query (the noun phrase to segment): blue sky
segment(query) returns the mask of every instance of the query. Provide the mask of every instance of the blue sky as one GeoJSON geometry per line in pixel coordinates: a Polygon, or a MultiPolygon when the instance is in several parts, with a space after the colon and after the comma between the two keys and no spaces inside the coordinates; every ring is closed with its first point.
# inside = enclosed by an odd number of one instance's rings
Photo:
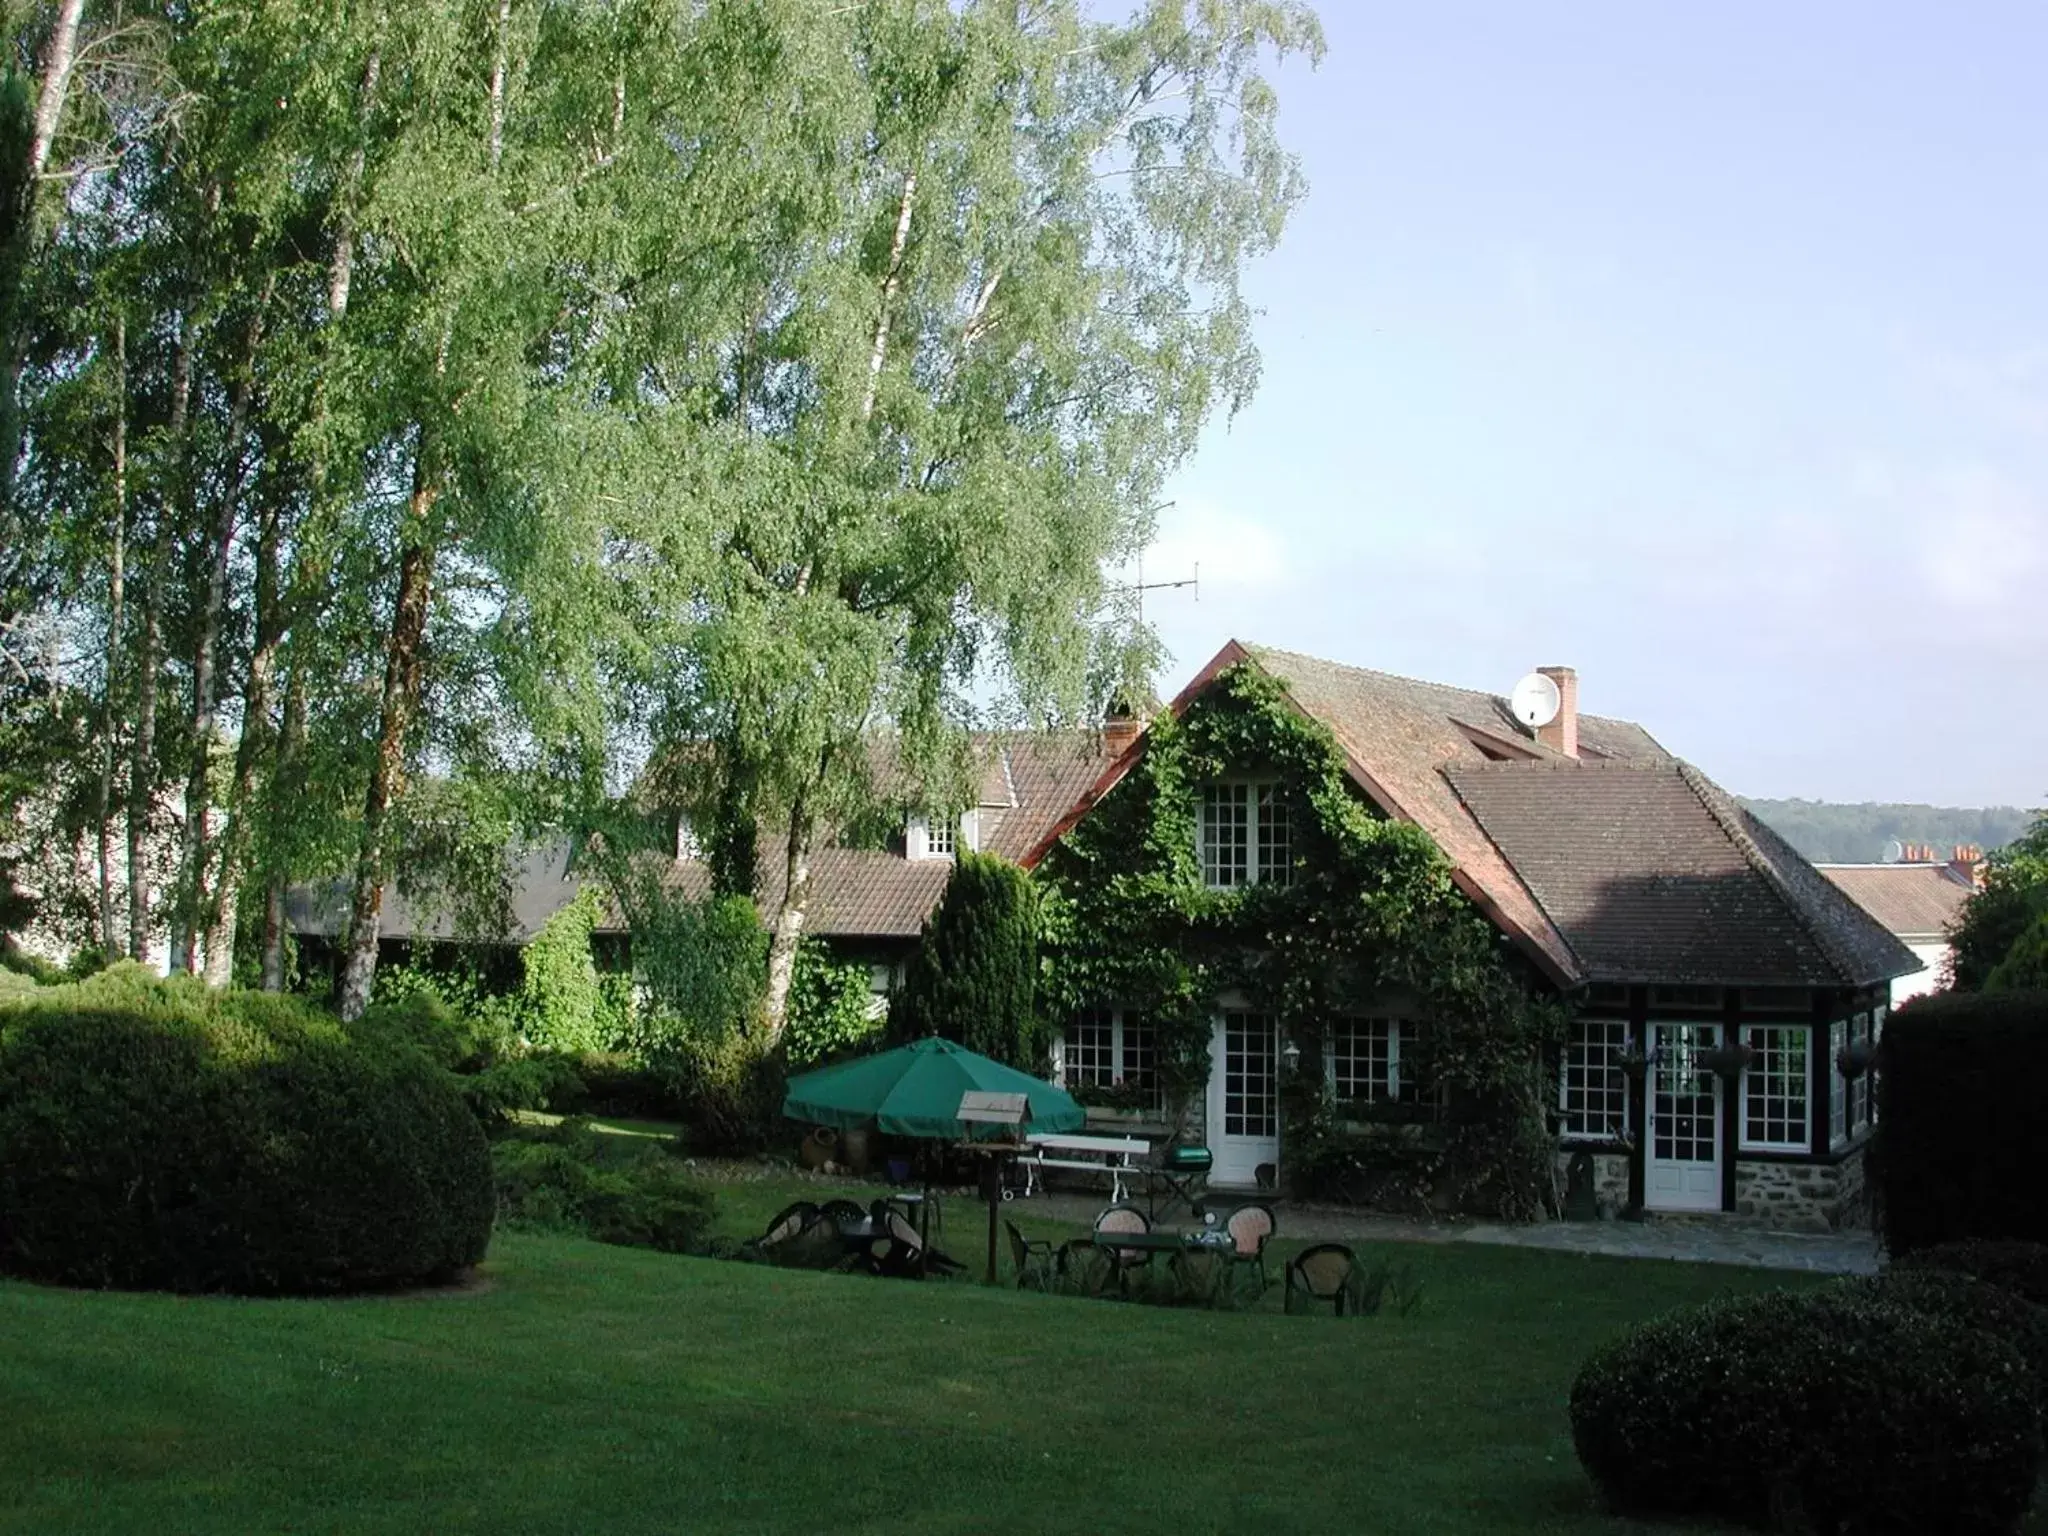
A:
{"type": "Polygon", "coordinates": [[[1173,654],[1169,693],[1230,636],[1501,693],[1535,664],[1577,666],[1585,710],[1635,719],[1736,793],[1970,804],[2048,802],[2048,316],[2048,115],[2040,82],[2048,8],[1857,4],[1518,4],[1323,5],[1329,57],[1281,76],[1283,130],[1311,185],[1280,250],[1251,273],[1265,371],[1257,400],[1231,424],[1217,423],[1171,489],[1148,579],[1202,572],[1201,594],[1157,594],[1147,608],[1173,654]]]}

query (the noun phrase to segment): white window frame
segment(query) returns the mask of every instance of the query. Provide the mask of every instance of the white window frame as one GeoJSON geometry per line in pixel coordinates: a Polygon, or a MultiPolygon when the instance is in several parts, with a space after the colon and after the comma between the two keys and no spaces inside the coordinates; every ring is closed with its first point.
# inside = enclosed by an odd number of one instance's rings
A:
{"type": "Polygon", "coordinates": [[[1278,779],[1230,777],[1202,786],[1196,821],[1196,857],[1205,889],[1230,890],[1257,884],[1292,885],[1294,874],[1294,831],[1289,806],[1278,779]],[[1220,864],[1211,854],[1211,794],[1220,791],[1229,796],[1231,816],[1244,862],[1237,879],[1216,879],[1220,864]]]}
{"type": "MultiPolygon", "coordinates": [[[[1845,1124],[1850,1136],[1874,1124],[1874,1096],[1871,1070],[1867,1069],[1855,1081],[1846,1083],[1847,1110],[1845,1124]]],[[[1847,1021],[1849,1042],[1875,1040],[1878,1020],[1871,1009],[1856,1011],[1847,1021]]]]}
{"type": "Polygon", "coordinates": [[[1561,1055],[1557,1105],[1561,1114],[1560,1139],[1570,1143],[1609,1144],[1626,1137],[1633,1108],[1633,1083],[1619,1068],[1618,1059],[1632,1044],[1632,1027],[1626,1019],[1586,1017],[1572,1020],[1572,1035],[1568,1037],[1561,1055]],[[1573,1129],[1575,1114],[1581,1120],[1590,1113],[1590,1104],[1573,1102],[1574,1090],[1589,1096],[1596,1091],[1604,1096],[1613,1093],[1612,1087],[1590,1088],[1590,1078],[1598,1071],[1620,1081],[1620,1113],[1618,1122],[1595,1129],[1573,1129]],[[1595,1043],[1586,1037],[1593,1029],[1601,1032],[1602,1038],[1595,1043]],[[1580,1083],[1573,1083],[1574,1069],[1583,1075],[1580,1083]],[[1575,1063],[1574,1056],[1586,1058],[1575,1063]]]}
{"type": "Polygon", "coordinates": [[[1739,1026],[1740,1039],[1757,1050],[1755,1061],[1741,1073],[1738,1113],[1738,1149],[1744,1151],[1807,1152],[1811,1150],[1813,1055],[1813,1027],[1790,1024],[1751,1024],[1739,1026]],[[1757,1037],[1795,1035],[1805,1040],[1806,1058],[1796,1080],[1788,1073],[1763,1070],[1781,1048],[1757,1037]],[[1774,1118],[1798,1133],[1795,1140],[1750,1136],[1750,1110],[1753,1097],[1760,1099],[1766,1128],[1774,1118]],[[1772,1114],[1770,1104],[1773,1099],[1788,1107],[1796,1101],[1789,1092],[1772,1091],[1785,1086],[1796,1087],[1797,1113],[1772,1114]]]}
{"type": "Polygon", "coordinates": [[[906,856],[908,860],[942,859],[951,860],[963,842],[970,848],[976,846],[965,816],[957,824],[922,816],[909,817],[906,828],[906,856]]]}
{"type": "MultiPolygon", "coordinates": [[[[1108,1087],[1129,1081],[1134,1075],[1148,1071],[1152,1078],[1147,1108],[1152,1112],[1163,1112],[1166,1099],[1158,1077],[1157,1026],[1139,1018],[1136,1011],[1117,1006],[1083,1010],[1093,1024],[1108,1026],[1109,1081],[1105,1083],[1097,1076],[1087,1080],[1095,1086],[1108,1087]],[[1148,1065],[1133,1060],[1134,1052],[1139,1049],[1139,1034],[1152,1055],[1148,1065]]],[[[1069,1040],[1072,1024],[1063,1029],[1056,1042],[1055,1080],[1063,1087],[1070,1089],[1088,1085],[1074,1079],[1069,1040]]]]}
{"type": "MultiPolygon", "coordinates": [[[[1395,1016],[1346,1015],[1333,1021],[1326,1039],[1324,1059],[1326,1085],[1333,1100],[1340,1103],[1373,1104],[1402,1102],[1403,1079],[1400,1067],[1402,1040],[1413,1026],[1395,1016]],[[1344,1095],[1339,1088],[1338,1043],[1341,1033],[1348,1033],[1358,1040],[1369,1044],[1383,1037],[1384,1051],[1366,1050],[1364,1060],[1383,1055],[1384,1065],[1380,1072],[1364,1079],[1373,1090],[1363,1095],[1344,1095]]],[[[1343,1053],[1355,1061],[1361,1057],[1356,1048],[1343,1053]]],[[[1417,1095],[1411,1094],[1407,1102],[1414,1102],[1417,1095]]]]}

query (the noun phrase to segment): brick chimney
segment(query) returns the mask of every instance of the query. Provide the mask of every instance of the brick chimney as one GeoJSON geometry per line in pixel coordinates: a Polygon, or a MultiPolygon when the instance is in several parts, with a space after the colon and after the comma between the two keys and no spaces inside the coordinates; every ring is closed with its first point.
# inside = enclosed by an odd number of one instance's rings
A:
{"type": "Polygon", "coordinates": [[[1980,889],[1984,883],[1986,868],[1981,845],[1955,845],[1949,865],[1950,872],[1961,882],[1980,889]]]}
{"type": "Polygon", "coordinates": [[[1102,736],[1105,749],[1113,757],[1120,757],[1143,733],[1147,727],[1147,722],[1134,713],[1125,701],[1119,698],[1112,701],[1102,725],[1102,736]]]}
{"type": "Polygon", "coordinates": [[[1554,680],[1560,695],[1560,706],[1556,717],[1548,724],[1538,728],[1536,734],[1539,742],[1574,759],[1579,756],[1577,678],[1575,669],[1564,666],[1538,667],[1537,672],[1554,680]]]}

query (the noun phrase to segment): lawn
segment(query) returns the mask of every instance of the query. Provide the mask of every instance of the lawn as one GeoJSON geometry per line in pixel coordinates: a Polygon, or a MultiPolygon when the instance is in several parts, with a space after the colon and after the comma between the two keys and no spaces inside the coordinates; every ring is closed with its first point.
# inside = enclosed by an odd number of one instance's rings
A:
{"type": "MultiPolygon", "coordinates": [[[[500,1236],[480,1290],[428,1297],[272,1302],[64,1292],[0,1283],[0,1531],[173,1532],[1133,1531],[1612,1532],[1636,1528],[1600,1515],[1572,1456],[1562,1403],[1575,1366],[1588,1348],[1626,1322],[1719,1292],[1785,1282],[1761,1273],[1450,1244],[1402,1249],[1427,1289],[1416,1315],[1359,1320],[1187,1312],[996,1290],[781,1271],[535,1236],[500,1236]]],[[[791,1192],[772,1182],[727,1191],[735,1226],[791,1192]]]]}

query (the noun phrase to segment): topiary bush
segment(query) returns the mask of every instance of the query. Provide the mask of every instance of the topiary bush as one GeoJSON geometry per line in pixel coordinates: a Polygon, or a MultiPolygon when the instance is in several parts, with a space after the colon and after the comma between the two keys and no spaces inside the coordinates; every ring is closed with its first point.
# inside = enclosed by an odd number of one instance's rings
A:
{"type": "Polygon", "coordinates": [[[708,1233],[715,1209],[713,1196],[695,1182],[671,1152],[624,1137],[601,1137],[585,1123],[571,1120],[551,1132],[521,1135],[501,1141],[492,1149],[501,1218],[509,1225],[533,1229],[574,1231],[603,1242],[675,1252],[697,1251],[708,1233]]]}
{"type": "Polygon", "coordinates": [[[1035,1072],[1042,1066],[1049,1036],[1039,1010],[1036,991],[1040,969],[1038,897],[1029,876],[1003,858],[962,849],[940,902],[928,921],[891,1008],[889,1032],[904,1041],[938,1034],[1016,1068],[1035,1072]]]}
{"type": "Polygon", "coordinates": [[[1960,1274],[2010,1292],[2040,1308],[2048,1309],[2048,1245],[2025,1241],[1964,1240],[1921,1249],[1899,1256],[1888,1273],[1896,1275],[1909,1270],[1943,1271],[1960,1274]]]}
{"type": "Polygon", "coordinates": [[[2035,1380],[2038,1404],[2048,1410],[2048,1310],[2015,1292],[1955,1270],[1922,1265],[1895,1266],[1881,1275],[1840,1282],[1846,1289],[1937,1318],[1950,1320],[2010,1343],[2026,1363],[2035,1380]]]}
{"type": "Polygon", "coordinates": [[[368,1049],[302,1002],[260,994],[212,992],[194,980],[165,983],[125,965],[82,985],[50,989],[0,1015],[0,1269],[29,1279],[82,1286],[275,1294],[331,1293],[437,1283],[481,1261],[488,1243],[495,1200],[483,1132],[448,1074],[414,1048],[368,1049]]]}
{"type": "Polygon", "coordinates": [[[1884,1240],[1893,1254],[1961,1239],[2048,1241],[2048,1201],[2023,1197],[2048,1159],[2048,1117],[2039,1114],[2037,1085],[2048,1073],[2048,992],[1936,993],[1911,1001],[1889,1020],[1880,1051],[1878,1080],[1879,1132],[1871,1168],[1884,1240]]]}
{"type": "Polygon", "coordinates": [[[1593,1356],[1574,1383],[1569,1401],[1575,1448],[1587,1472],[1618,1511],[1638,1515],[1714,1516],[1752,1524],[1806,1522],[1816,1531],[2010,1533],[2028,1505],[2042,1449],[2034,1376],[2013,1346],[1985,1332],[1872,1292],[1832,1287],[1804,1293],[1766,1293],[1684,1309],[1646,1324],[1593,1356]]]}

